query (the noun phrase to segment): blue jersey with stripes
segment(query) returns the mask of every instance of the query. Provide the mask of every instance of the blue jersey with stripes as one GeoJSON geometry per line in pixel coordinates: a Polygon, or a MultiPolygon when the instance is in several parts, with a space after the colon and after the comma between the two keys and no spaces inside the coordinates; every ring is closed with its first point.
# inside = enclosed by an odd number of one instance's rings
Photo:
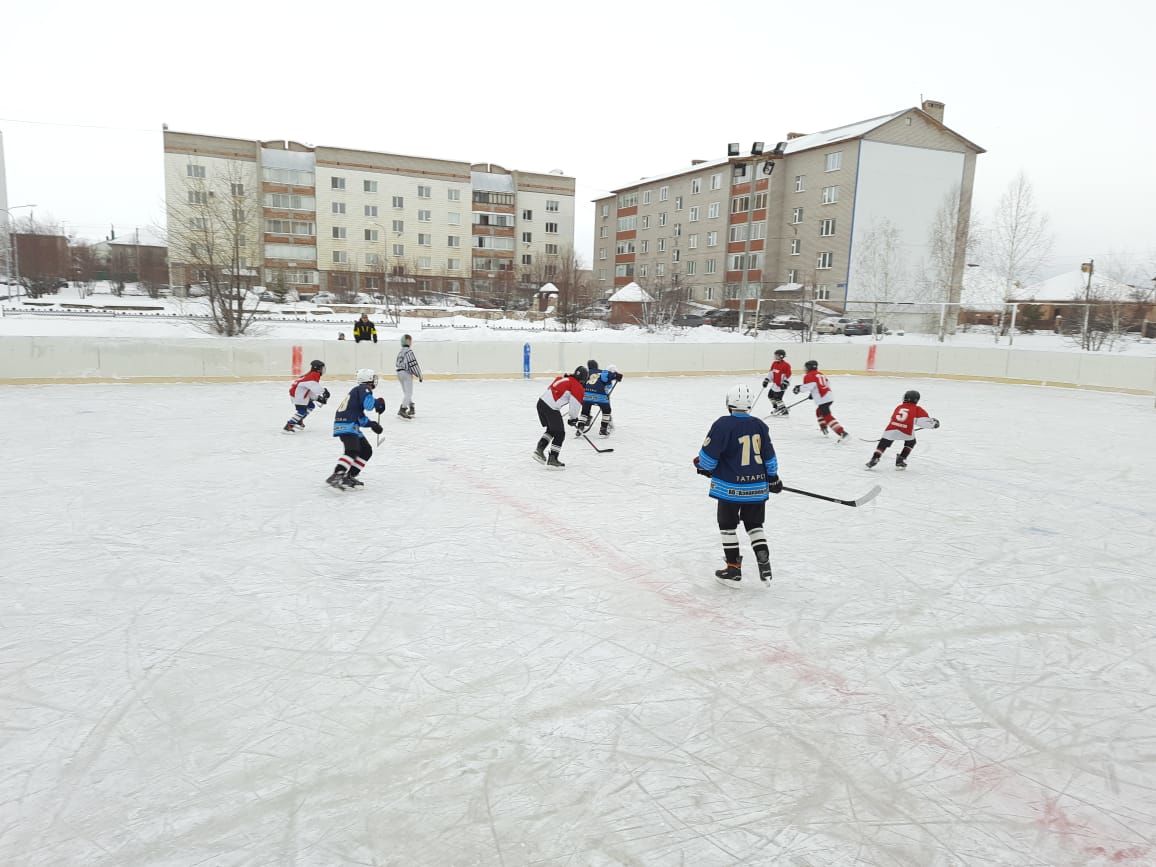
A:
{"type": "Polygon", "coordinates": [[[617,374],[604,370],[589,376],[584,386],[584,403],[607,405],[609,401],[609,396],[617,382],[621,377],[617,374]]]}
{"type": "Polygon", "coordinates": [[[351,435],[362,436],[361,428],[371,424],[367,414],[375,409],[376,402],[368,383],[362,383],[353,388],[337,408],[334,419],[333,436],[351,435]]]}
{"type": "Polygon", "coordinates": [[[713,498],[733,502],[760,502],[768,499],[768,477],[778,475],[777,459],[767,425],[760,419],[743,412],[736,412],[715,420],[698,455],[700,468],[711,472],[711,483],[709,495],[713,498]]]}

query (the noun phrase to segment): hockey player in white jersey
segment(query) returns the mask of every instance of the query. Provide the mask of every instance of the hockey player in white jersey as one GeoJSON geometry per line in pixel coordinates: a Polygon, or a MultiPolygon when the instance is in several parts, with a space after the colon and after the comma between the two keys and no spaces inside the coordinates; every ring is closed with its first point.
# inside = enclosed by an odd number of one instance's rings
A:
{"type": "Polygon", "coordinates": [[[314,409],[316,404],[325,404],[330,396],[329,390],[321,385],[320,380],[325,371],[324,361],[312,360],[309,372],[295,380],[291,385],[289,393],[294,409],[294,413],[285,424],[283,430],[290,433],[304,429],[304,419],[314,409]]]}
{"type": "Polygon", "coordinates": [[[401,349],[397,356],[395,365],[396,374],[403,391],[403,399],[398,412],[399,417],[405,419],[412,419],[415,414],[415,406],[413,400],[413,380],[415,376],[420,383],[424,381],[422,372],[412,348],[412,336],[407,334],[401,338],[401,349]]]}

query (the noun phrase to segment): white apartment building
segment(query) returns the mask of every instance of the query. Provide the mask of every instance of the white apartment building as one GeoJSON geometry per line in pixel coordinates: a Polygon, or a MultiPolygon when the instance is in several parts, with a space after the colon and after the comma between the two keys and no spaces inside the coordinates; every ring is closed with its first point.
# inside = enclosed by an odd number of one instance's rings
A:
{"type": "Polygon", "coordinates": [[[911,301],[958,301],[976,158],[984,150],[943,125],[944,104],[928,100],[920,106],[813,134],[789,133],[784,141],[756,156],[748,154],[692,163],[688,168],[633,183],[596,200],[593,259],[595,286],[608,290],[635,280],[650,292],[677,289],[690,301],[737,307],[739,298],[775,298],[774,290],[792,283],[827,307],[843,310],[887,297],[891,303],[911,301]],[[928,276],[933,243],[930,235],[938,212],[951,202],[960,226],[950,267],[935,286],[928,276]],[[880,247],[887,247],[887,268],[879,267],[880,247]]]}
{"type": "Polygon", "coordinates": [[[499,166],[273,141],[261,142],[165,131],[166,209],[175,282],[198,283],[206,269],[206,225],[215,220],[227,224],[223,233],[243,251],[241,267],[248,280],[270,284],[281,281],[302,291],[325,289],[341,292],[375,291],[400,278],[421,291],[481,294],[549,277],[560,258],[572,252],[574,232],[574,179],[558,172],[540,173],[507,170],[499,166]]]}

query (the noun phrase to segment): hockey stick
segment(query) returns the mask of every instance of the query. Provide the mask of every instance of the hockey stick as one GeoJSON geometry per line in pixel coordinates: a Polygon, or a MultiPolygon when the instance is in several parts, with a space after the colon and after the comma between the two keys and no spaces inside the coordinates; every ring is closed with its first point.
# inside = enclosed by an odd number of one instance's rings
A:
{"type": "Polygon", "coordinates": [[[797,489],[784,486],[782,490],[851,507],[859,507],[874,499],[882,490],[881,486],[876,485],[863,495],[855,500],[846,500],[797,489]]]}
{"type": "Polygon", "coordinates": [[[789,409],[799,405],[804,402],[808,401],[812,398],[808,396],[783,407],[784,412],[781,413],[773,412],[766,417],[762,417],[766,420],[776,415],[782,417],[786,417],[789,409]]]}
{"type": "MultiPolygon", "coordinates": [[[[376,447],[380,447],[381,440],[384,433],[378,433],[376,441],[376,447]]],[[[380,427],[381,413],[378,411],[377,418],[377,422],[380,427]]]]}
{"type": "Polygon", "coordinates": [[[590,440],[585,431],[591,429],[596,421],[602,414],[601,407],[598,407],[598,413],[591,421],[589,427],[581,428],[575,425],[575,429],[579,436],[586,440],[597,453],[609,453],[614,451],[614,447],[602,449],[597,446],[590,440]]]}

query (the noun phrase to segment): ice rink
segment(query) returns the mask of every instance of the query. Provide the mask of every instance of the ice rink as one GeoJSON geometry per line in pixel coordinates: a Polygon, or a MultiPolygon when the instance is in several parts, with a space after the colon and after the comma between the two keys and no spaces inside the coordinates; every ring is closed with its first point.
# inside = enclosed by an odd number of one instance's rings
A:
{"type": "MultiPolygon", "coordinates": [[[[712,501],[690,463],[734,378],[633,378],[625,371],[609,455],[569,438],[559,473],[531,461],[542,381],[432,382],[417,386],[415,421],[385,417],[386,438],[354,493],[323,485],[340,451],[323,407],[301,435],[284,435],[288,382],[232,385],[80,385],[1,388],[5,463],[0,531],[0,863],[7,865],[1063,865],[1156,864],[1156,415],[1150,397],[935,380],[835,377],[836,413],[856,439],[839,446],[819,435],[806,405],[772,428],[785,484],[851,498],[880,483],[884,492],[862,510],[781,494],[767,507],[776,580],[724,589],[711,576],[722,560],[712,501]],[[922,433],[907,472],[862,467],[904,388],[915,386],[943,428],[922,433]]],[[[380,389],[394,413],[400,389],[387,378],[380,389]]],[[[335,395],[351,383],[326,379],[335,395]]]]}

